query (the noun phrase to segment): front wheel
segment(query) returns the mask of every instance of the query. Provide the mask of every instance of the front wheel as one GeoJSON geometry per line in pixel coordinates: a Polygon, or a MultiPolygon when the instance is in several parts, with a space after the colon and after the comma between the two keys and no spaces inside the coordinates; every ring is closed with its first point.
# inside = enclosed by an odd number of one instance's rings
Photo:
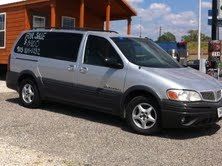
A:
{"type": "Polygon", "coordinates": [[[19,89],[19,95],[21,104],[26,107],[31,108],[35,108],[39,106],[40,104],[40,97],[38,89],[35,83],[32,79],[23,79],[21,83],[19,89]]]}
{"type": "Polygon", "coordinates": [[[127,121],[130,127],[135,131],[141,134],[152,134],[157,132],[158,130],[159,132],[160,121],[160,117],[157,105],[156,104],[151,98],[148,98],[141,96],[137,97],[135,97],[135,98],[131,100],[127,107],[126,112],[127,110],[126,115],[127,121]]]}

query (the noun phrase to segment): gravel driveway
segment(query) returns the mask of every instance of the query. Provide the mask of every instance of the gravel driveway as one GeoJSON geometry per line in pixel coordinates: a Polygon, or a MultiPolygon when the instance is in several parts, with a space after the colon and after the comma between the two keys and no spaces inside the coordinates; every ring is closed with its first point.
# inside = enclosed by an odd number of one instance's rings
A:
{"type": "Polygon", "coordinates": [[[24,108],[19,105],[16,93],[1,93],[0,98],[0,165],[128,165],[126,166],[135,165],[196,165],[221,165],[222,159],[222,130],[220,130],[221,122],[212,128],[192,129],[186,130],[182,129],[172,130],[163,130],[159,135],[153,136],[144,136],[135,134],[131,132],[120,118],[109,115],[94,112],[90,110],[85,110],[71,106],[66,106],[61,104],[49,103],[44,103],[41,109],[37,109],[33,110],[24,108]]]}
{"type": "Polygon", "coordinates": [[[6,93],[15,92],[12,90],[7,88],[6,86],[6,82],[1,80],[0,81],[0,95],[2,93],[6,93]]]}

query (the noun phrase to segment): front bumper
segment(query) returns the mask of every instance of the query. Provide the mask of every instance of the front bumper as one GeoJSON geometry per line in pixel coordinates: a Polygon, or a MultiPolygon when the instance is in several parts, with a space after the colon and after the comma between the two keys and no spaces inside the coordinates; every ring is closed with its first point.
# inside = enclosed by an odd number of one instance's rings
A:
{"type": "Polygon", "coordinates": [[[222,100],[216,103],[208,102],[195,102],[193,103],[181,102],[166,100],[165,99],[162,103],[162,109],[161,113],[162,125],[163,128],[185,128],[203,126],[213,124],[222,119],[218,117],[217,109],[221,107],[222,107],[222,100]]]}

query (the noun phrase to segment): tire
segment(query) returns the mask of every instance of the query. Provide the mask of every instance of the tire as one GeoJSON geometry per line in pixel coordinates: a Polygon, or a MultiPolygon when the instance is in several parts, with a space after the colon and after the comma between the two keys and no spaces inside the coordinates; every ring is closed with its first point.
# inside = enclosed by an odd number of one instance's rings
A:
{"type": "Polygon", "coordinates": [[[142,96],[138,96],[138,97],[133,98],[129,103],[126,109],[126,119],[129,126],[136,132],[140,134],[149,135],[156,133],[160,130],[160,115],[157,104],[150,98],[147,98],[142,96]]]}
{"type": "Polygon", "coordinates": [[[35,82],[31,79],[25,79],[21,81],[19,88],[19,97],[21,105],[28,108],[36,108],[40,105],[41,101],[39,91],[35,82]]]}

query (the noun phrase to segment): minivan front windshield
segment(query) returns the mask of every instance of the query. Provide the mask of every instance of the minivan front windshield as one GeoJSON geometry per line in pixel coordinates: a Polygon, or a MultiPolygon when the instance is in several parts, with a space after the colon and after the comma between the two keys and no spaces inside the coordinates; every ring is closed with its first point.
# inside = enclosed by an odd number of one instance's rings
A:
{"type": "Polygon", "coordinates": [[[127,59],[132,63],[137,64],[135,65],[141,66],[155,68],[181,68],[182,66],[167,53],[158,46],[155,43],[148,39],[140,38],[120,37],[114,37],[112,38],[111,38],[119,48],[127,59]]]}

